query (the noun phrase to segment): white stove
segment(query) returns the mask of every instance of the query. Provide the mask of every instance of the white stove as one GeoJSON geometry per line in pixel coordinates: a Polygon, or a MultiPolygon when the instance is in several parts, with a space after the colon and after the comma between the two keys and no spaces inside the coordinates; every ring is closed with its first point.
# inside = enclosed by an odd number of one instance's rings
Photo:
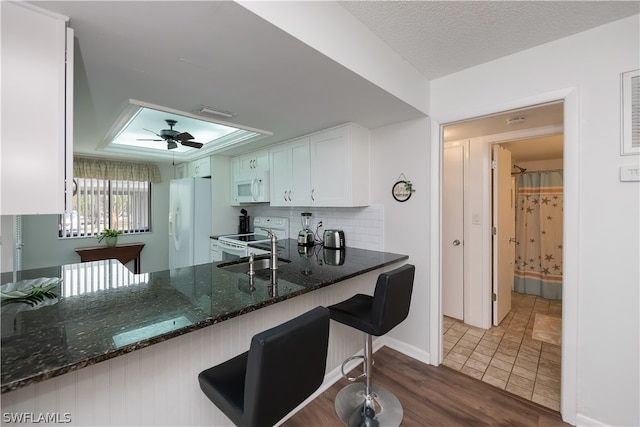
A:
{"type": "Polygon", "coordinates": [[[270,239],[264,229],[269,229],[277,236],[278,240],[289,238],[289,226],[287,218],[275,217],[255,217],[253,223],[254,233],[230,235],[222,236],[218,238],[218,247],[221,254],[222,261],[231,261],[239,258],[249,256],[250,251],[257,255],[268,254],[270,251],[253,248],[249,248],[248,244],[259,243],[269,243],[270,239]]]}

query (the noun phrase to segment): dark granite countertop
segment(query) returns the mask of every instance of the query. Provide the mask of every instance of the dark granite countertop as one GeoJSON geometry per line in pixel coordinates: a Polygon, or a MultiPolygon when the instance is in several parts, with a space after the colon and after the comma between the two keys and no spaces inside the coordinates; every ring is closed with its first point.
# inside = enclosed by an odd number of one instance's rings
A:
{"type": "Polygon", "coordinates": [[[19,304],[9,304],[2,307],[1,366],[1,393],[7,392],[133,351],[319,289],[408,258],[404,255],[351,248],[341,251],[325,249],[319,246],[307,249],[298,247],[294,239],[279,242],[279,258],[289,260],[277,270],[275,286],[270,269],[256,271],[252,288],[248,274],[230,272],[218,267],[230,263],[211,263],[137,275],[115,260],[98,261],[1,274],[1,283],[44,277],[63,278],[62,283],[52,290],[60,297],[55,304],[15,312],[19,304]]]}

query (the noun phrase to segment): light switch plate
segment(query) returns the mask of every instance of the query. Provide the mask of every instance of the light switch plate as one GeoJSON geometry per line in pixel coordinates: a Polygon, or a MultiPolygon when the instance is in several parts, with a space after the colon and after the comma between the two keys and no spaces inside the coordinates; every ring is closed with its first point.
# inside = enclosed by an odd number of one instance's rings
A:
{"type": "Polygon", "coordinates": [[[631,165],[627,166],[620,166],[620,182],[629,182],[640,181],[640,166],[636,165],[631,165]]]}

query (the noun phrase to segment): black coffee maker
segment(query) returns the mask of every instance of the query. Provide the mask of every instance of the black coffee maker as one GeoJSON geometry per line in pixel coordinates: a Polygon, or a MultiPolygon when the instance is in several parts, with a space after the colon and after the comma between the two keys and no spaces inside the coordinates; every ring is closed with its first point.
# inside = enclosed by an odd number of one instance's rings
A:
{"type": "Polygon", "coordinates": [[[239,234],[246,234],[251,232],[251,223],[250,219],[251,217],[247,215],[247,211],[244,209],[242,209],[241,212],[242,215],[239,216],[239,220],[238,231],[239,234]]]}

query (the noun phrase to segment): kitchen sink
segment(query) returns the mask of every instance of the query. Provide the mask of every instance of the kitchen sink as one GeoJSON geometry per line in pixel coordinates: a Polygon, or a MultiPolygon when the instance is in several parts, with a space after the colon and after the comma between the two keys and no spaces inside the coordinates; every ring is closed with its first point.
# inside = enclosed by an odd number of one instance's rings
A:
{"type": "MultiPolygon", "coordinates": [[[[217,267],[222,269],[226,271],[237,273],[248,273],[250,268],[250,264],[248,260],[242,262],[218,265],[217,267]]],[[[262,270],[270,268],[270,258],[262,258],[260,259],[255,259],[253,265],[255,271],[262,270]]],[[[290,260],[278,259],[278,266],[284,265],[290,263],[290,260]]]]}

